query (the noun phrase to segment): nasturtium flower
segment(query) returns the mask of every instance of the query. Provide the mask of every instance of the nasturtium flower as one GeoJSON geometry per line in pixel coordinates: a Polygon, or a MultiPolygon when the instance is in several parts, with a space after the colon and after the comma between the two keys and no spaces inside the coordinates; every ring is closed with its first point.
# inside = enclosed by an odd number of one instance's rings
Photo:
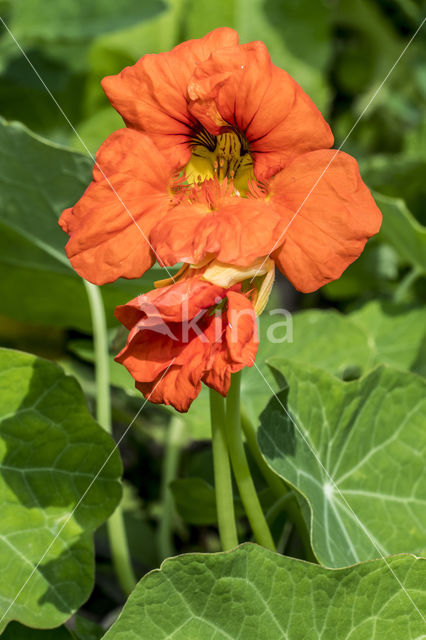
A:
{"type": "Polygon", "coordinates": [[[258,349],[258,338],[255,314],[248,295],[241,292],[241,284],[228,289],[209,283],[197,276],[185,278],[174,284],[164,286],[142,295],[116,309],[115,316],[130,330],[126,347],[114,358],[126,367],[136,382],[136,386],[151,402],[171,405],[181,412],[187,411],[190,405],[200,392],[202,382],[224,396],[228,393],[231,374],[253,364],[258,349]]]}
{"type": "Polygon", "coordinates": [[[337,278],[360,255],[368,238],[379,231],[382,217],[359,173],[356,161],[346,154],[329,149],[334,141],[329,127],[311,100],[287,73],[272,64],[265,45],[260,42],[239,45],[236,31],[223,27],[200,39],[185,42],[169,52],[146,56],[117,75],[105,78],[102,83],[109,99],[122,116],[127,127],[109,136],[98,153],[93,182],[77,204],[63,213],[60,224],[71,237],[66,249],[74,268],[86,279],[99,284],[121,277],[134,278],[143,274],[157,259],[161,267],[184,263],[196,266],[213,259],[236,268],[250,269],[253,264],[264,265],[270,258],[299,291],[310,292],[337,278]]]}

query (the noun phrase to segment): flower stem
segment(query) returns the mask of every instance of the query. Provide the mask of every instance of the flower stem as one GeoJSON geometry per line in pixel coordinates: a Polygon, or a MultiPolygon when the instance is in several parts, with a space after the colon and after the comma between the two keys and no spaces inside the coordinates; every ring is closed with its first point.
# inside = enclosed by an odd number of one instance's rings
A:
{"type": "Polygon", "coordinates": [[[247,516],[257,542],[268,549],[275,550],[275,546],[255,489],[246,457],[242,440],[240,409],[240,388],[241,372],[232,375],[230,389],[228,393],[226,418],[227,438],[233,471],[247,516]]]}
{"type": "Polygon", "coordinates": [[[308,529],[294,494],[286,485],[279,476],[274,473],[266,463],[260,451],[257,441],[256,430],[244,411],[242,411],[241,422],[248,447],[262,475],[278,501],[277,506],[281,505],[288,515],[296,527],[304,546],[306,559],[317,564],[317,560],[313,552],[308,529]]]}
{"type": "Polygon", "coordinates": [[[162,496],[162,519],[161,517],[158,533],[158,547],[161,561],[166,558],[171,557],[175,552],[172,537],[172,525],[174,505],[173,496],[169,485],[175,479],[178,465],[184,427],[184,421],[175,415],[170,422],[167,428],[166,443],[166,448],[163,466],[161,494],[162,496]]]}
{"type": "Polygon", "coordinates": [[[234,548],[238,545],[238,540],[236,527],[233,497],[231,472],[225,433],[225,409],[224,400],[221,395],[210,388],[210,407],[213,457],[217,513],[219,533],[222,549],[224,551],[234,548]]]}
{"type": "MultiPolygon", "coordinates": [[[[95,358],[96,398],[96,417],[99,424],[112,436],[111,410],[109,376],[109,355],[105,312],[101,292],[97,286],[83,280],[88,297],[92,321],[95,358]]],[[[120,503],[107,522],[108,535],[113,563],[120,584],[125,594],[129,595],[135,586],[137,582],[131,563],[122,508],[120,503]]]]}

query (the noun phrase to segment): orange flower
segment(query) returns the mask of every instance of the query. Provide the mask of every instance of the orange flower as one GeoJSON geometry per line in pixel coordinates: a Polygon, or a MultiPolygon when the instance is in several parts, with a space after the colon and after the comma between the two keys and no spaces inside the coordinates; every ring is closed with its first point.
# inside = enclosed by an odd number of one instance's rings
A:
{"type": "Polygon", "coordinates": [[[151,402],[169,404],[182,412],[187,410],[200,391],[202,382],[226,396],[230,383],[230,375],[246,366],[252,366],[258,347],[257,327],[253,308],[248,298],[237,290],[239,286],[227,289],[207,283],[196,276],[147,293],[116,309],[115,315],[130,331],[126,347],[116,357],[117,361],[124,364],[136,381],[136,386],[151,402]]]}
{"type": "Polygon", "coordinates": [[[238,34],[230,28],[219,28],[200,39],[184,42],[170,51],[156,55],[146,55],[133,66],[125,68],[120,74],[103,78],[102,85],[111,103],[123,118],[127,126],[149,134],[160,149],[172,160],[172,164],[184,167],[192,157],[191,170],[197,180],[197,172],[214,174],[223,162],[222,170],[229,175],[247,172],[254,165],[255,176],[259,179],[270,177],[286,164],[289,158],[306,151],[332,147],[333,136],[328,125],[314,104],[289,74],[273,65],[265,45],[261,41],[238,46],[238,34]]]}
{"type": "Polygon", "coordinates": [[[379,231],[382,216],[360,177],[356,161],[346,154],[329,150],[334,138],[320,113],[292,77],[272,64],[264,44],[259,42],[239,46],[233,29],[218,29],[199,40],[186,42],[167,53],[144,56],[138,63],[102,81],[106,93],[129,127],[108,137],[98,153],[93,182],[77,204],[63,213],[59,224],[71,235],[66,250],[75,269],[84,277],[99,284],[121,277],[140,277],[157,259],[163,267],[183,262],[194,264],[214,259],[233,266],[248,268],[271,257],[297,289],[308,293],[339,277],[345,268],[359,256],[368,238],[379,231]]]}

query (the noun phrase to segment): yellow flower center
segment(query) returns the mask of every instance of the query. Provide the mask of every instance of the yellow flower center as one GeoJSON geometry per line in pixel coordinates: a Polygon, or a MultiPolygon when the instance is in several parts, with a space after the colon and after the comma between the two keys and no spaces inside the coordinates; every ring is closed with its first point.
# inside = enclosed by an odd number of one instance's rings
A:
{"type": "Polygon", "coordinates": [[[191,139],[192,154],[191,158],[184,170],[188,183],[198,183],[217,177],[220,182],[227,179],[233,182],[237,195],[245,195],[249,187],[249,183],[253,178],[253,161],[250,154],[247,139],[238,131],[233,129],[217,136],[212,135],[206,129],[202,129],[191,139]]]}

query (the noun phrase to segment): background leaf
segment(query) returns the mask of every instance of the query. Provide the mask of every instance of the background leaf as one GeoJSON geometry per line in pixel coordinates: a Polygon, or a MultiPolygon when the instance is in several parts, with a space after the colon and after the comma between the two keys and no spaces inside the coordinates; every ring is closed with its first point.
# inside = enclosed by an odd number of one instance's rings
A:
{"type": "Polygon", "coordinates": [[[124,0],[120,6],[120,12],[117,12],[115,0],[93,0],[89,3],[78,2],[72,5],[66,0],[59,0],[51,7],[47,6],[42,0],[14,0],[11,18],[11,28],[19,38],[53,41],[72,39],[81,40],[112,30],[116,30],[152,16],[164,9],[164,3],[160,0],[150,0],[135,4],[132,0],[124,0]]]}
{"type": "Polygon", "coordinates": [[[0,453],[1,463],[0,498],[3,505],[0,526],[0,600],[3,612],[0,630],[4,629],[6,622],[14,619],[30,626],[47,628],[61,625],[88,597],[93,585],[93,531],[105,521],[116,507],[121,495],[119,480],[121,469],[120,458],[113,441],[94,421],[89,414],[80,388],[74,379],[66,376],[58,366],[25,353],[0,349],[1,416],[0,431],[0,453]],[[29,584],[19,591],[30,576],[29,584]],[[92,481],[91,489],[84,495],[92,481]]]}
{"type": "Polygon", "coordinates": [[[377,364],[384,363],[398,368],[410,370],[418,358],[426,330],[426,307],[404,306],[387,302],[373,301],[350,315],[350,320],[362,327],[368,337],[368,343],[370,354],[367,367],[371,368],[377,364]]]}
{"type": "Polygon", "coordinates": [[[232,552],[216,554],[190,554],[166,560],[159,571],[153,571],[140,582],[126,604],[122,614],[105,636],[105,640],[153,640],[201,638],[205,640],[233,639],[256,640],[263,637],[269,640],[316,640],[321,635],[328,640],[350,640],[370,638],[377,640],[419,640],[425,628],[422,619],[409,597],[419,609],[426,606],[424,585],[424,560],[403,556],[371,562],[335,571],[278,555],[252,544],[244,544],[232,552]]]}
{"type": "Polygon", "coordinates": [[[426,228],[417,221],[408,209],[404,201],[400,199],[394,198],[375,193],[375,197],[376,201],[383,214],[383,222],[381,232],[386,239],[393,245],[403,260],[407,263],[418,268],[421,272],[426,273],[426,228]]]}
{"type": "MultiPolygon", "coordinates": [[[[36,136],[20,124],[0,121],[0,312],[21,321],[67,327],[74,327],[91,333],[91,321],[86,292],[81,279],[72,269],[65,254],[64,247],[68,238],[58,225],[58,218],[64,208],[75,203],[91,180],[91,161],[82,154],[51,143],[36,136]]],[[[163,277],[163,270],[154,268],[140,279],[131,281],[122,279],[102,287],[108,325],[117,325],[113,312],[115,307],[151,288],[154,280],[163,277]]]]}

